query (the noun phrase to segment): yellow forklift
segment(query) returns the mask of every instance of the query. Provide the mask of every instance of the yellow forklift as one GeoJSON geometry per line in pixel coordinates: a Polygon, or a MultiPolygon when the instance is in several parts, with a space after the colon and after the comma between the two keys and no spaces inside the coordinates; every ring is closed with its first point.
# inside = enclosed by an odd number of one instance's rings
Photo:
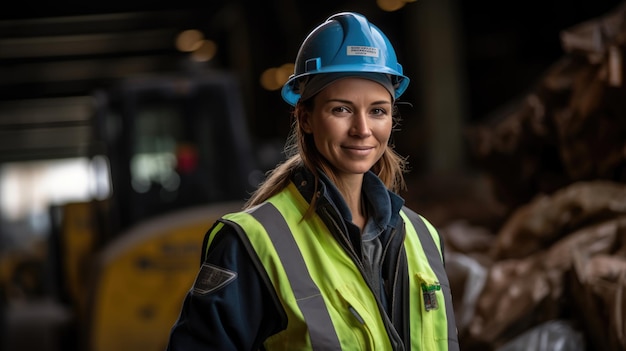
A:
{"type": "Polygon", "coordinates": [[[58,345],[49,349],[91,351],[129,350],[164,351],[170,329],[178,315],[183,298],[193,281],[198,267],[203,236],[211,224],[222,214],[240,209],[244,200],[262,179],[265,169],[258,163],[253,140],[248,132],[243,102],[236,78],[222,71],[193,76],[149,77],[127,79],[110,89],[94,92],[93,143],[90,153],[109,173],[110,196],[85,202],[68,203],[51,208],[52,229],[47,252],[51,274],[50,295],[66,309],[70,318],[62,327],[54,328],[56,334],[51,340],[58,345]]]}

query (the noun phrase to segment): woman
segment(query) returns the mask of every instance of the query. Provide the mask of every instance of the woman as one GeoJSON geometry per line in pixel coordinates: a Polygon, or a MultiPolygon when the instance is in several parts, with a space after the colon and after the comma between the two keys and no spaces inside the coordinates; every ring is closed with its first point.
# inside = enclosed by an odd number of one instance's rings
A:
{"type": "Polygon", "coordinates": [[[346,12],[332,16],[308,35],[297,54],[295,72],[283,88],[282,96],[294,109],[294,123],[287,150],[288,159],[272,171],[247,203],[244,211],[225,215],[207,233],[203,249],[203,263],[193,287],[185,298],[181,313],[171,332],[168,350],[459,350],[449,285],[444,268],[441,241],[435,229],[424,219],[404,206],[404,200],[396,193],[403,185],[404,159],[396,154],[389,142],[394,123],[395,102],[409,83],[386,36],[360,14],[346,12]]]}

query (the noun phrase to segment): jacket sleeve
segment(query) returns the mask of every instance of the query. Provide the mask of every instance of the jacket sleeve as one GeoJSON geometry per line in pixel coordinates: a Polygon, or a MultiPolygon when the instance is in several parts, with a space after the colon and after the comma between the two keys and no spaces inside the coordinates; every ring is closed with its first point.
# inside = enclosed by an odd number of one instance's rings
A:
{"type": "MultiPolygon", "coordinates": [[[[282,308],[277,306],[275,292],[265,283],[264,274],[257,269],[256,256],[251,256],[242,238],[232,226],[226,225],[220,228],[207,250],[203,250],[204,259],[193,286],[185,297],[180,314],[171,331],[167,347],[167,351],[254,350],[262,349],[262,343],[270,336],[283,329],[286,322],[282,308]]],[[[209,235],[215,227],[205,236],[205,243],[209,235]]]]}

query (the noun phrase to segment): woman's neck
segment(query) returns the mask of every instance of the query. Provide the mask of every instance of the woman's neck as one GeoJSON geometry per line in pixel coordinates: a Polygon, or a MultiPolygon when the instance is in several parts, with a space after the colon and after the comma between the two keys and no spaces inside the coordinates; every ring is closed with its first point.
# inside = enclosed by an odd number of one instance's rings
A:
{"type": "Polygon", "coordinates": [[[351,212],[353,223],[358,226],[362,230],[367,220],[367,213],[362,194],[362,190],[363,176],[359,177],[352,177],[348,179],[344,178],[340,180],[340,184],[336,184],[351,212]]]}

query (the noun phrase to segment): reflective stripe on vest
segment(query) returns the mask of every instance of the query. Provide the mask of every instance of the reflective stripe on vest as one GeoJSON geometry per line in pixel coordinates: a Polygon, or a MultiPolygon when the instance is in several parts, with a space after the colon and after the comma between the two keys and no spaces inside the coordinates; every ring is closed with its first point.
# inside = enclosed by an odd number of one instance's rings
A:
{"type": "MultiPolygon", "coordinates": [[[[419,244],[428,261],[428,270],[418,266],[417,260],[408,262],[411,279],[416,279],[419,283],[411,285],[411,299],[410,303],[412,310],[422,310],[421,328],[411,326],[411,336],[412,350],[437,350],[445,348],[450,351],[459,350],[458,338],[456,336],[456,327],[449,282],[445,269],[441,252],[438,242],[439,238],[434,229],[430,231],[423,218],[416,213],[402,211],[401,214],[406,223],[412,223],[414,227],[406,226],[407,236],[417,236],[419,241],[404,240],[406,246],[419,244]],[[440,287],[441,291],[435,291],[435,297],[439,300],[437,309],[426,311],[423,304],[427,293],[419,290],[422,283],[440,287]],[[413,333],[421,329],[421,338],[417,338],[413,333]],[[427,273],[431,269],[435,277],[430,277],[427,273]]],[[[412,250],[419,250],[415,246],[412,250]]],[[[411,322],[417,324],[416,319],[411,322]]]]}
{"type": "Polygon", "coordinates": [[[291,285],[299,307],[303,315],[307,325],[313,350],[334,350],[341,351],[341,346],[330,316],[322,296],[317,286],[313,281],[298,247],[285,220],[277,209],[269,202],[249,213],[263,225],[271,240],[280,258],[291,285]]]}

